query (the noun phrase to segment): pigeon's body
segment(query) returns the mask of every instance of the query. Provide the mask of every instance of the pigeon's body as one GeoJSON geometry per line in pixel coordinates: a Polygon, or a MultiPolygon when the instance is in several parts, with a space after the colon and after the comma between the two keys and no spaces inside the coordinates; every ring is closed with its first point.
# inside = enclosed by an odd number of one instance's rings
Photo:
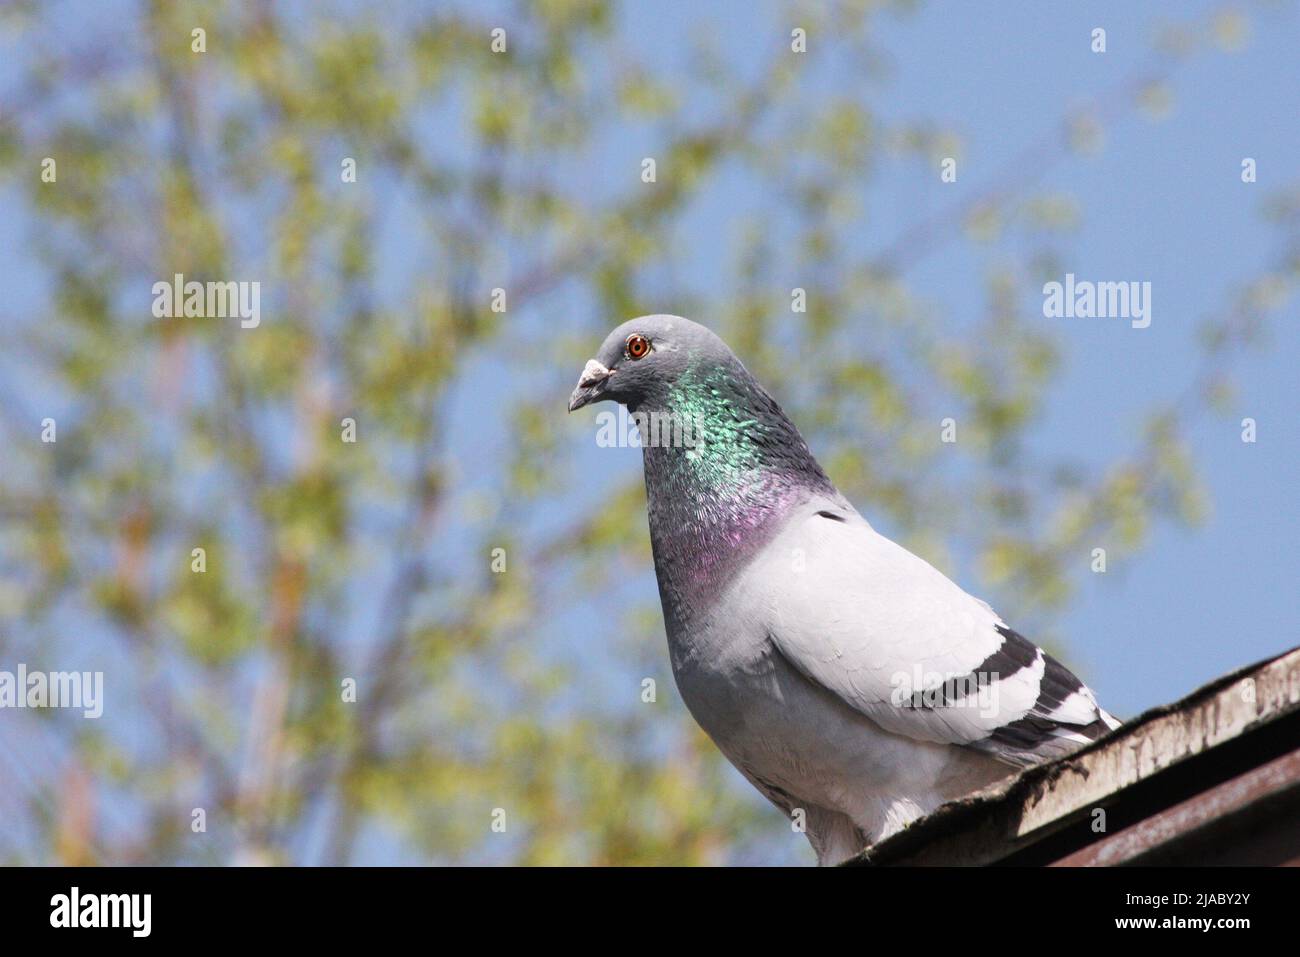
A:
{"type": "MultiPolygon", "coordinates": [[[[800,547],[814,555],[831,541],[817,541],[818,525],[832,526],[833,521],[817,515],[819,502],[811,501],[795,508],[764,554],[743,568],[721,589],[712,609],[667,632],[671,660],[678,687],[693,716],[731,761],[770,800],[795,820],[799,811],[820,861],[839,862],[947,800],[965,794],[1007,773],[1008,767],[985,755],[890,732],[803,671],[785,655],[774,637],[808,597],[800,585],[817,582],[790,570],[800,547]]],[[[802,575],[820,573],[815,556],[802,575]]],[[[855,515],[856,528],[874,535],[855,515]]]]}
{"type": "Polygon", "coordinates": [[[832,485],[787,417],[716,335],[680,317],[654,316],[631,321],[612,334],[574,392],[573,408],[606,396],[681,424],[684,444],[648,445],[644,452],[650,531],[673,671],[687,708],[727,757],[770,800],[804,825],[822,864],[842,861],[925,813],[1029,763],[1072,750],[1117,724],[1072,674],[1004,624],[986,604],[968,595],[934,568],[874,531],[832,485]],[[634,360],[631,337],[645,338],[648,353],[634,360]]]}

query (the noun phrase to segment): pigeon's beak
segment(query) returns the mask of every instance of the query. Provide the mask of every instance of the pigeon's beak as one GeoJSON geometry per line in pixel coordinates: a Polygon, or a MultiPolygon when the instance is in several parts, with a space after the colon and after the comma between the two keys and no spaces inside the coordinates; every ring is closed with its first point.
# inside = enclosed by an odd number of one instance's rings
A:
{"type": "Polygon", "coordinates": [[[571,395],[567,409],[572,412],[600,398],[605,388],[605,383],[615,373],[594,358],[586,363],[576,388],[571,395]]]}

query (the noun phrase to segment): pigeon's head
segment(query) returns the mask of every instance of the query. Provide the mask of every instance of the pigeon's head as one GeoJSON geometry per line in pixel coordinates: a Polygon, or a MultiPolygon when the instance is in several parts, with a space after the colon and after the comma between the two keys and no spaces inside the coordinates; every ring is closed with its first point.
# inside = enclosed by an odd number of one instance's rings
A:
{"type": "Polygon", "coordinates": [[[627,321],[610,333],[595,356],[587,362],[569,402],[569,412],[598,401],[614,400],[634,411],[642,408],[653,409],[662,405],[680,375],[699,361],[727,364],[737,361],[722,340],[706,328],[685,318],[669,315],[647,315],[627,321]]]}

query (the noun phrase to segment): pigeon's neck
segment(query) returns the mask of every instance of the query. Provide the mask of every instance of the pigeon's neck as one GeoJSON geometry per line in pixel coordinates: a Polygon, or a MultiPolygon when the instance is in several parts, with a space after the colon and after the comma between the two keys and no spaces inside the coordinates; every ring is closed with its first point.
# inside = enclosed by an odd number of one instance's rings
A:
{"type": "Polygon", "coordinates": [[[640,409],[641,421],[656,431],[642,438],[650,531],[658,580],[669,632],[672,636],[710,604],[732,578],[775,535],[792,509],[817,494],[838,495],[799,433],[774,400],[737,363],[737,370],[722,368],[686,372],[655,410],[640,409]]]}

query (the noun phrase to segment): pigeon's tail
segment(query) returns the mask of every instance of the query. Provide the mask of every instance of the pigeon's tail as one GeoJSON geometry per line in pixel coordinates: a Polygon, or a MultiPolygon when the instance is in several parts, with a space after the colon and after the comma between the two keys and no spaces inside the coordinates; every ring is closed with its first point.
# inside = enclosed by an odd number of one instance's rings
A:
{"type": "Polygon", "coordinates": [[[971,747],[988,753],[1007,764],[1022,768],[1067,755],[1099,739],[1119,725],[1100,719],[1086,725],[1064,725],[1040,718],[1028,717],[1003,728],[987,739],[972,743],[971,747]]]}

